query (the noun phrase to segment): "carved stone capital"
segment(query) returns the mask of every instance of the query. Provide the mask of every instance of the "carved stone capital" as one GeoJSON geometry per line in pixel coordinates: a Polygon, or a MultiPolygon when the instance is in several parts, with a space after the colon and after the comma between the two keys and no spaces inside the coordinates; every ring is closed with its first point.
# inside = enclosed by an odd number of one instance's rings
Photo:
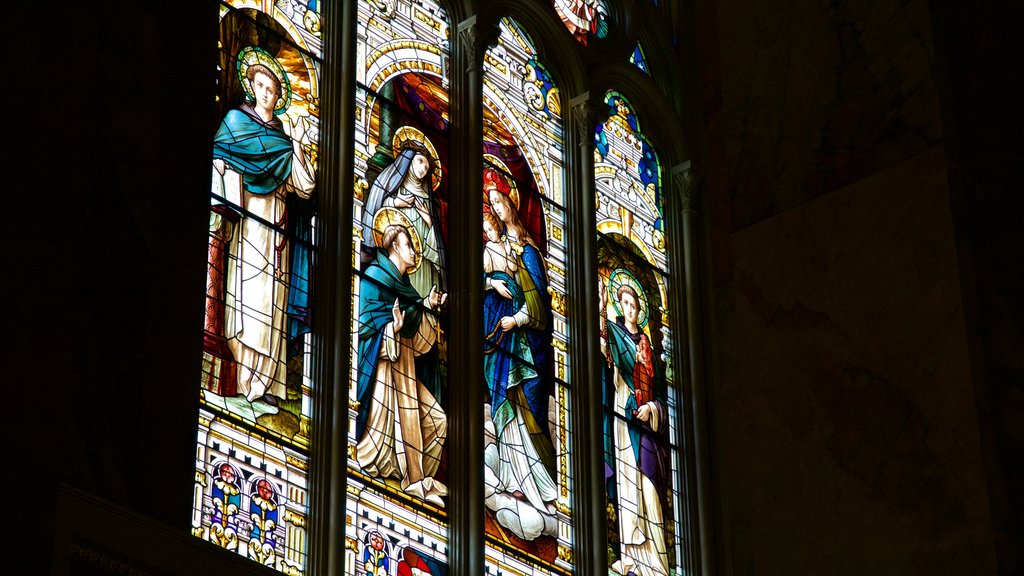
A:
{"type": "Polygon", "coordinates": [[[674,193],[680,198],[680,209],[684,212],[697,209],[699,179],[696,171],[689,160],[672,168],[671,173],[672,184],[674,193]]]}
{"type": "Polygon", "coordinates": [[[459,40],[463,47],[463,65],[467,71],[481,71],[486,50],[496,45],[500,31],[496,25],[481,23],[475,15],[459,23],[458,30],[459,40]]]}
{"type": "Polygon", "coordinates": [[[579,143],[591,143],[597,125],[608,118],[608,107],[601,98],[592,97],[590,91],[575,98],[570,101],[571,117],[571,127],[579,143]]]}

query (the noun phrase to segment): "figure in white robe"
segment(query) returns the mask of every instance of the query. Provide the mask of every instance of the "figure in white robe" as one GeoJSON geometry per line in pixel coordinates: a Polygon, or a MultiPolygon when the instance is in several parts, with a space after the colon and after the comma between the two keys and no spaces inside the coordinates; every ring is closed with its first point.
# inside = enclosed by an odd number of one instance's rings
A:
{"type": "Polygon", "coordinates": [[[254,99],[227,113],[215,137],[214,148],[214,189],[221,197],[243,209],[237,235],[230,245],[230,258],[227,273],[225,336],[238,367],[237,390],[251,401],[264,396],[285,398],[289,250],[286,228],[286,197],[293,193],[309,199],[315,184],[312,170],[305,160],[300,141],[303,130],[300,122],[293,126],[274,114],[281,92],[281,81],[269,68],[258,63],[248,67],[249,88],[254,99]]]}

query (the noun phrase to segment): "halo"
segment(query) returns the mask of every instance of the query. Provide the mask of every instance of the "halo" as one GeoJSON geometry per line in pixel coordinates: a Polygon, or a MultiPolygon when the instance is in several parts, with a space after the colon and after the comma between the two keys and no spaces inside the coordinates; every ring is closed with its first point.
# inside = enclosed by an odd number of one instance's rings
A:
{"type": "Polygon", "coordinates": [[[620,287],[624,285],[631,286],[637,293],[639,300],[639,307],[637,323],[641,329],[647,325],[648,317],[648,301],[643,287],[634,275],[629,271],[622,268],[618,268],[611,273],[609,278],[608,285],[609,298],[618,316],[623,315],[620,305],[618,301],[617,292],[620,287]]]}
{"type": "Polygon", "coordinates": [[[410,274],[419,268],[422,258],[422,244],[421,239],[415,228],[407,216],[396,208],[390,207],[382,207],[375,214],[373,218],[373,236],[374,242],[377,247],[381,247],[382,240],[384,232],[389,225],[398,225],[404,227],[407,231],[414,250],[416,254],[416,259],[412,270],[409,271],[410,274]]]}
{"type": "MultiPolygon", "coordinates": [[[[489,163],[498,168],[502,176],[508,183],[510,187],[510,192],[508,194],[517,211],[520,206],[520,195],[514,179],[507,177],[510,172],[505,162],[496,156],[491,154],[485,153],[483,156],[485,163],[489,163]]],[[[483,199],[485,206],[489,203],[489,197],[485,190],[483,194],[483,199]]]]}
{"type": "Polygon", "coordinates": [[[435,191],[440,185],[442,168],[436,149],[431,142],[422,131],[412,126],[406,125],[397,129],[392,140],[392,151],[397,158],[401,150],[407,143],[412,142],[422,145],[429,153],[433,162],[434,168],[432,176],[432,187],[435,191]]]}
{"type": "Polygon", "coordinates": [[[274,114],[278,115],[284,113],[290,104],[292,93],[289,79],[284,69],[278,60],[268,52],[261,48],[254,46],[249,46],[244,48],[239,52],[236,65],[238,78],[249,100],[256,100],[247,76],[249,67],[255,64],[263,65],[275,75],[281,86],[281,93],[274,107],[274,114]]]}

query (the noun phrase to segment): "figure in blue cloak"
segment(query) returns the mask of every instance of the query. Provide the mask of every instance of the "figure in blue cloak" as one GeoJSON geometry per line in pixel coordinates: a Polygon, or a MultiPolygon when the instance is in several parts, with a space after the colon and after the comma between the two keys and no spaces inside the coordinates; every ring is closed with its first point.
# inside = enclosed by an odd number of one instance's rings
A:
{"type": "Polygon", "coordinates": [[[239,54],[240,70],[248,98],[241,106],[228,112],[214,138],[214,188],[217,200],[241,208],[239,229],[229,248],[225,310],[225,338],[238,367],[237,389],[251,401],[262,397],[272,403],[286,396],[288,341],[308,331],[309,255],[307,246],[289,237],[289,230],[299,239],[310,234],[308,219],[299,217],[295,202],[289,214],[289,203],[293,197],[309,199],[315,184],[312,167],[305,157],[300,142],[304,131],[300,123],[293,126],[279,115],[287,109],[287,79],[282,68],[272,56],[258,48],[248,47],[239,54]]]}
{"type": "Polygon", "coordinates": [[[357,396],[359,409],[356,421],[356,460],[365,473],[374,477],[395,479],[405,493],[443,507],[442,497],[447,494],[447,487],[436,478],[447,430],[447,418],[438,401],[417,376],[415,359],[431,350],[437,342],[437,310],[448,297],[433,286],[426,297],[421,297],[410,281],[409,275],[420,263],[421,258],[414,248],[413,234],[407,226],[391,224],[383,230],[377,243],[381,249],[360,279],[357,396]]]}

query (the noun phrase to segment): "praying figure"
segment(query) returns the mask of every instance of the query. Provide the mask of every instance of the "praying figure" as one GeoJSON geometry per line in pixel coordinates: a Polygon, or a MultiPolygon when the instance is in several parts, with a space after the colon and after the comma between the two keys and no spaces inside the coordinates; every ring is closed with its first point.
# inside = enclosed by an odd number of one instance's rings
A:
{"type": "MultiPolygon", "coordinates": [[[[356,426],[357,443],[355,457],[360,467],[370,476],[395,479],[405,493],[439,506],[444,506],[442,497],[447,495],[447,487],[434,477],[439,467],[448,424],[446,415],[435,397],[417,376],[415,358],[430,351],[437,342],[437,310],[448,298],[433,285],[425,297],[421,297],[410,281],[410,275],[422,261],[415,248],[419,241],[413,230],[402,224],[389,224],[380,233],[379,250],[361,280],[359,297],[358,374],[357,394],[359,405],[356,426]]],[[[391,213],[392,222],[405,220],[391,208],[383,208],[391,213]]]]}

